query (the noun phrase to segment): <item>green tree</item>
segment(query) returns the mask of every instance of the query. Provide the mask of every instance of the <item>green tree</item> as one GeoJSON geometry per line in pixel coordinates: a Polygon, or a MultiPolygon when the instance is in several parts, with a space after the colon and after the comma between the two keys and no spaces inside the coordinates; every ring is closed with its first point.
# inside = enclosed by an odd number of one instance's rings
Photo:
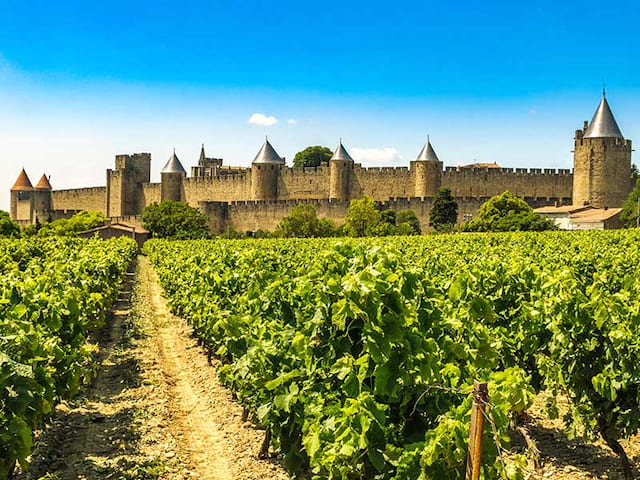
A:
{"type": "Polygon", "coordinates": [[[410,209],[404,209],[397,212],[396,217],[396,235],[419,235],[422,233],[421,230],[420,223],[414,211],[410,209]]]}
{"type": "Polygon", "coordinates": [[[502,194],[492,197],[480,207],[477,217],[463,226],[463,231],[475,231],[479,232],[488,231],[534,231],[553,230],[557,229],[556,225],[550,220],[545,219],[535,212],[526,202],[507,190],[502,194]]]}
{"type": "MultiPolygon", "coordinates": [[[[37,236],[75,236],[77,233],[95,228],[104,224],[107,219],[104,214],[98,211],[88,211],[84,210],[75,214],[68,219],[60,219],[50,222],[42,224],[37,231],[37,236]]],[[[29,229],[29,234],[33,231],[29,229]]]]}
{"type": "Polygon", "coordinates": [[[347,218],[345,224],[345,231],[350,236],[356,237],[369,236],[374,234],[381,220],[381,214],[377,209],[374,199],[368,196],[364,196],[360,199],[351,201],[348,210],[347,218]]]}
{"type": "Polygon", "coordinates": [[[328,162],[333,154],[329,148],[322,146],[310,146],[299,152],[294,157],[293,164],[293,168],[314,167],[318,166],[323,162],[328,162]]]}
{"type": "Polygon", "coordinates": [[[9,213],[4,211],[0,210],[0,236],[9,237],[16,237],[20,235],[20,228],[17,223],[11,220],[9,213]]]}
{"type": "Polygon", "coordinates": [[[637,178],[634,187],[622,205],[622,211],[620,215],[621,220],[626,228],[636,227],[638,224],[638,207],[640,195],[640,178],[637,178]]]}
{"type": "Polygon", "coordinates": [[[456,223],[458,212],[458,205],[452,194],[450,187],[440,187],[436,193],[429,218],[429,225],[438,232],[451,231],[456,223]]]}
{"type": "Polygon", "coordinates": [[[288,215],[283,218],[278,225],[276,231],[276,236],[287,237],[301,237],[305,238],[314,237],[323,237],[332,236],[335,230],[334,226],[329,220],[318,218],[315,206],[310,204],[302,203],[295,206],[288,215]]]}
{"type": "Polygon", "coordinates": [[[190,206],[182,202],[170,201],[163,201],[159,203],[154,203],[146,207],[143,212],[142,218],[144,228],[150,231],[154,237],[174,239],[195,239],[208,238],[210,234],[208,227],[208,217],[198,209],[190,206]]]}

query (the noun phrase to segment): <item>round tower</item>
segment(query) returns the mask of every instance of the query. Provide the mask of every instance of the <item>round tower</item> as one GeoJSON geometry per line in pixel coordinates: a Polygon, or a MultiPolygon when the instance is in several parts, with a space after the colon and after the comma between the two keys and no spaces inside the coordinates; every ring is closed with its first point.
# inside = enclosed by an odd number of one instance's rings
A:
{"type": "Polygon", "coordinates": [[[183,182],[186,175],[186,171],[177,157],[174,149],[173,153],[161,171],[161,201],[169,200],[170,201],[183,201],[183,182]]]}
{"type": "Polygon", "coordinates": [[[25,220],[32,221],[33,215],[33,186],[25,170],[23,168],[22,170],[10,191],[10,216],[12,220],[25,220]]]}
{"type": "Polygon", "coordinates": [[[277,200],[278,196],[278,187],[280,170],[285,163],[285,160],[279,156],[267,139],[265,141],[258,153],[252,162],[251,173],[251,194],[253,200],[277,200]]]}
{"type": "Polygon", "coordinates": [[[344,147],[340,139],[339,144],[329,162],[330,185],[329,186],[329,198],[339,200],[346,201],[350,199],[351,186],[354,166],[354,161],[344,147]]]}
{"type": "Polygon", "coordinates": [[[35,215],[41,222],[48,221],[50,217],[50,213],[52,209],[52,187],[46,174],[43,174],[39,181],[36,185],[33,192],[33,206],[35,215]]]}
{"type": "Polygon", "coordinates": [[[423,198],[426,197],[433,197],[441,186],[442,180],[442,173],[443,165],[437,156],[428,138],[427,141],[415,160],[410,163],[410,168],[414,182],[414,196],[423,198]]]}
{"type": "Polygon", "coordinates": [[[603,96],[590,124],[585,121],[583,130],[577,130],[575,135],[572,203],[576,205],[591,205],[598,208],[613,207],[620,207],[632,189],[631,180],[631,160],[632,142],[624,138],[613,115],[603,90],[603,96]]]}

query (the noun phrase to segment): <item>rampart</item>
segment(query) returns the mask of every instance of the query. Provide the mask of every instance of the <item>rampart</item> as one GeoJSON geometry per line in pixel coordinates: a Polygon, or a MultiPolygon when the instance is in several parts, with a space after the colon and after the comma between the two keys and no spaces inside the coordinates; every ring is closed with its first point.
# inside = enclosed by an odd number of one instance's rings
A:
{"type": "Polygon", "coordinates": [[[98,211],[106,215],[106,187],[90,187],[86,188],[59,190],[52,191],[52,204],[53,210],[85,210],[98,211]]]}

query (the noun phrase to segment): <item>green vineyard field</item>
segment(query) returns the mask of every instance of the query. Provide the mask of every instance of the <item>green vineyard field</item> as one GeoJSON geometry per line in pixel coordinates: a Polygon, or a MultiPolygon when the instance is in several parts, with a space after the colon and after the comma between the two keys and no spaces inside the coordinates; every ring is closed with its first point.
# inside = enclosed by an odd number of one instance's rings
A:
{"type": "Polygon", "coordinates": [[[637,432],[640,424],[640,235],[637,231],[464,235],[373,239],[147,242],[145,249],[156,268],[173,310],[188,320],[210,355],[221,359],[220,375],[252,417],[269,432],[272,446],[282,453],[291,473],[322,479],[458,479],[464,476],[474,379],[488,382],[490,395],[482,461],[484,478],[521,479],[525,456],[509,452],[509,426],[516,412],[527,410],[536,394],[547,391],[549,414],[556,414],[556,393],[569,397],[568,428],[580,435],[600,435],[630,468],[618,441],[637,432]]]}

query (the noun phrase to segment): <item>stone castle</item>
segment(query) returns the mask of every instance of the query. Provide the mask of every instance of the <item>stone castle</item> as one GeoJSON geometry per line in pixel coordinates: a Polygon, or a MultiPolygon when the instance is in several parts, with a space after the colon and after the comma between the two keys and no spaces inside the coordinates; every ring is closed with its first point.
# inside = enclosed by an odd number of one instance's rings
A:
{"type": "Polygon", "coordinates": [[[222,159],[206,157],[203,145],[197,166],[192,167],[190,177],[174,152],[162,170],[160,183],[150,183],[151,154],[116,155],[114,168],[106,171],[106,186],[63,190],[53,190],[45,174],[34,188],[23,168],[11,191],[10,216],[24,225],[68,217],[80,210],[93,210],[102,212],[113,221],[123,221],[139,226],[142,212],[146,205],[164,200],[181,201],[201,209],[208,217],[211,230],[218,233],[230,228],[241,231],[272,230],[294,205],[301,202],[314,203],[320,216],[342,223],[346,217],[349,201],[365,195],[371,196],[385,208],[414,210],[424,231],[428,230],[429,214],[435,193],[442,186],[450,187],[459,204],[459,221],[471,219],[485,200],[508,189],[535,207],[551,205],[591,205],[598,208],[619,207],[631,190],[631,141],[623,137],[604,94],[591,122],[584,121],[584,128],[575,132],[574,169],[499,168],[496,164],[474,164],[462,167],[444,167],[429,140],[408,167],[365,168],[355,163],[341,142],[328,162],[317,167],[297,169],[289,168],[266,139],[249,168],[223,166],[222,159]]]}

